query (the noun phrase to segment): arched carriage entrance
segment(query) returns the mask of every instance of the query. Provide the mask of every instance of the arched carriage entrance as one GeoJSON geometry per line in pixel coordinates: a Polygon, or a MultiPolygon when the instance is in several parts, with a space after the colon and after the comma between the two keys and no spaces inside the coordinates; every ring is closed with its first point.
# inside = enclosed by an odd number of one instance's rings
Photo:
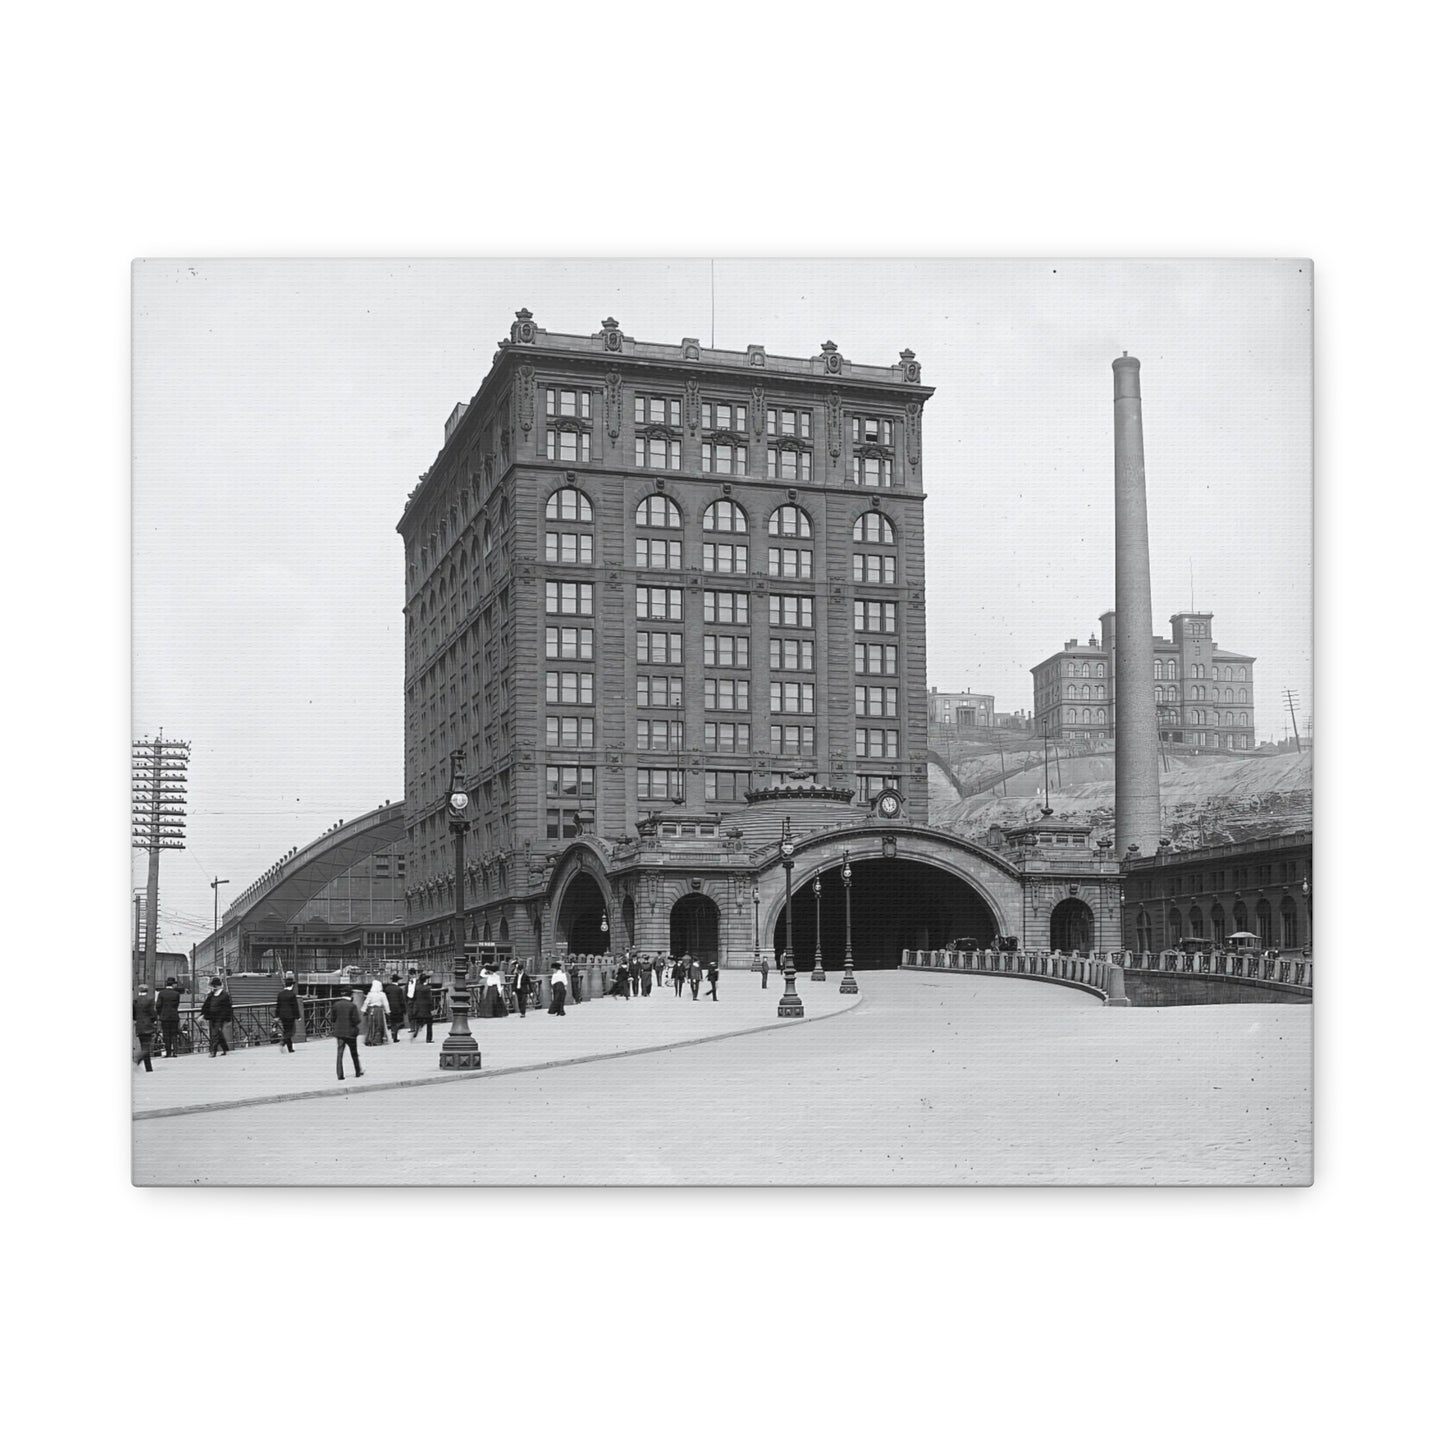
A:
{"type": "Polygon", "coordinates": [[[719,911],[714,901],[702,893],[692,892],[680,899],[670,911],[670,951],[675,957],[686,953],[701,961],[713,961],[719,958],[719,911]]]}
{"type": "Polygon", "coordinates": [[[610,951],[612,946],[609,932],[602,927],[606,912],[604,896],[596,879],[586,871],[576,874],[568,883],[557,906],[554,935],[560,949],[564,945],[567,952],[582,954],[599,954],[610,951]]]}
{"type": "MultiPolygon", "coordinates": [[[[968,882],[943,868],[914,859],[855,857],[852,861],[851,904],[853,962],[856,969],[896,968],[904,949],[940,949],[959,938],[974,938],[980,948],[989,945],[1001,929],[990,904],[968,882]]],[[[826,868],[819,876],[822,892],[815,901],[812,876],[795,885],[793,896],[794,962],[799,971],[813,969],[820,937],[816,921],[821,916],[822,961],[825,969],[842,969],[845,949],[845,904],[841,865],[826,868]]],[[[780,908],[773,934],[774,957],[781,959],[786,939],[786,912],[780,908]]]]}
{"type": "Polygon", "coordinates": [[[1092,911],[1081,899],[1069,898],[1059,903],[1053,910],[1050,920],[1050,949],[1067,953],[1077,951],[1082,954],[1091,952],[1094,946],[1094,919],[1092,911]]]}

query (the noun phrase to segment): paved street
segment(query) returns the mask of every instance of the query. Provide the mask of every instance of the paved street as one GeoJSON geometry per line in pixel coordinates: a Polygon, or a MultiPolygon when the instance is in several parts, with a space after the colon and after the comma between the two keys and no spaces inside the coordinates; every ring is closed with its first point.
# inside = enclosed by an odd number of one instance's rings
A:
{"type": "MultiPolygon", "coordinates": [[[[834,983],[799,987],[816,1022],[636,1054],[417,1088],[331,1088],[294,1101],[136,1120],[134,1174],[136,1183],[337,1184],[1309,1183],[1312,1174],[1310,1096],[1312,1008],[1272,1004],[1163,1009],[1107,1009],[1077,991],[1023,980],[863,974],[859,1007],[823,1018],[817,1005],[846,1005],[834,983]]],[[[662,995],[626,1004],[602,1000],[555,1018],[480,1024],[487,1060],[554,1064],[558,1049],[538,1031],[576,1027],[583,1053],[618,1052],[686,1036],[685,1018],[727,1007],[737,1028],[771,1022],[778,994],[724,975],[725,1006],[662,995]]],[[[362,1051],[367,1084],[420,1075],[404,1061],[416,1044],[362,1051]]],[[[286,1060],[326,1073],[335,1048],[323,1041],[286,1060]]],[[[183,1065],[197,1071],[276,1066],[279,1061],[198,1059],[183,1065]]]]}

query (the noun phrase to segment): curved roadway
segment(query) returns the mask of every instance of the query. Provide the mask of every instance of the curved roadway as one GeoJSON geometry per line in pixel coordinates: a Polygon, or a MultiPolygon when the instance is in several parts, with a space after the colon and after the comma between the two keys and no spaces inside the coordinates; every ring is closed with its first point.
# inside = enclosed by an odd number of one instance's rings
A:
{"type": "MultiPolygon", "coordinates": [[[[138,1184],[1085,1184],[1309,1183],[1312,1171],[1310,1093],[1312,1008],[1272,1004],[1163,1009],[1108,1009],[1077,991],[1032,980],[862,974],[863,1004],[847,1013],[790,1028],[429,1088],[401,1088],[135,1121],[135,1179],[138,1184]]],[[[614,1005],[620,1029],[630,1006],[614,1005]]]]}

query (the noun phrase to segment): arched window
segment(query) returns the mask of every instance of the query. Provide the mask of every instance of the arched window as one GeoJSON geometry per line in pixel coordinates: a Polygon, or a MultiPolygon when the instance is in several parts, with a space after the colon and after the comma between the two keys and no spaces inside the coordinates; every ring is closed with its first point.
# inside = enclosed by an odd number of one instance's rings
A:
{"type": "Polygon", "coordinates": [[[1070,708],[1066,710],[1066,722],[1071,723],[1076,722],[1076,709],[1070,708]]]}
{"type": "Polygon", "coordinates": [[[1152,925],[1146,913],[1141,910],[1136,914],[1135,929],[1138,949],[1142,952],[1147,953],[1152,952],[1152,925]]]}
{"type": "MultiPolygon", "coordinates": [[[[808,514],[801,508],[791,503],[776,508],[768,520],[768,534],[774,537],[797,538],[810,538],[812,534],[812,525],[808,514]]],[[[854,532],[857,537],[857,526],[854,532]]]]}
{"type": "Polygon", "coordinates": [[[1239,690],[1238,699],[1240,703],[1248,703],[1248,690],[1243,688],[1239,690]]]}
{"type": "Polygon", "coordinates": [[[1100,709],[1096,709],[1095,720],[1098,723],[1102,724],[1106,722],[1106,710],[1101,708],[1100,709]]]}
{"type": "Polygon", "coordinates": [[[749,527],[746,514],[740,505],[729,500],[721,500],[710,504],[703,513],[702,527],[705,532],[746,533],[749,527]]]}
{"type": "Polygon", "coordinates": [[[1170,946],[1177,946],[1183,936],[1183,921],[1180,912],[1176,907],[1169,911],[1168,920],[1168,935],[1170,946]]]}
{"type": "Polygon", "coordinates": [[[1256,907],[1256,926],[1254,931],[1258,934],[1261,948],[1274,948],[1273,912],[1267,899],[1260,898],[1256,907]]]}
{"type": "Polygon", "coordinates": [[[1167,664],[1167,679],[1175,679],[1177,676],[1177,664],[1175,660],[1170,659],[1167,664]]]}
{"type": "Polygon", "coordinates": [[[1164,700],[1162,687],[1156,686],[1154,689],[1154,698],[1156,705],[1162,704],[1164,700]]]}
{"type": "Polygon", "coordinates": [[[1242,901],[1236,901],[1233,911],[1234,932],[1245,932],[1249,930],[1247,909],[1242,901]]]}
{"type": "Polygon", "coordinates": [[[1220,677],[1220,670],[1217,665],[1212,668],[1212,680],[1218,681],[1220,677]]]}
{"type": "Polygon", "coordinates": [[[1160,680],[1164,677],[1163,663],[1159,658],[1154,659],[1154,679],[1160,680]]]}
{"type": "MultiPolygon", "coordinates": [[[[1077,696],[1077,690],[1075,684],[1068,684],[1066,691],[1066,697],[1074,700],[1077,696]]],[[[1069,720],[1073,721],[1073,716],[1071,712],[1069,720]]]]}
{"type": "Polygon", "coordinates": [[[575,488],[565,487],[553,492],[547,499],[545,516],[548,521],[593,522],[593,510],[591,501],[585,494],[575,488]]]}
{"type": "Polygon", "coordinates": [[[1197,939],[1204,937],[1204,921],[1202,911],[1198,906],[1193,906],[1189,914],[1189,930],[1190,936],[1197,939]]]}
{"type": "Polygon", "coordinates": [[[1211,934],[1216,947],[1222,948],[1226,939],[1226,918],[1223,908],[1216,902],[1211,909],[1211,934]]]}
{"type": "Polygon", "coordinates": [[[1167,690],[1167,700],[1171,702],[1179,701],[1177,687],[1170,685],[1167,690]]]}
{"type": "Polygon", "coordinates": [[[895,532],[890,519],[878,511],[870,511],[861,515],[855,522],[853,528],[853,541],[890,545],[895,544],[895,532]]]}
{"type": "Polygon", "coordinates": [[[1234,700],[1234,692],[1232,688],[1226,688],[1224,692],[1224,699],[1226,703],[1232,703],[1234,700]]]}
{"type": "Polygon", "coordinates": [[[671,499],[661,495],[653,494],[644,498],[638,505],[635,516],[636,526],[643,527],[681,529],[683,525],[682,515],[679,506],[671,499]]]}
{"type": "Polygon", "coordinates": [[[1102,662],[1097,664],[1095,673],[1096,677],[1101,678],[1105,677],[1105,667],[1102,662]]]}

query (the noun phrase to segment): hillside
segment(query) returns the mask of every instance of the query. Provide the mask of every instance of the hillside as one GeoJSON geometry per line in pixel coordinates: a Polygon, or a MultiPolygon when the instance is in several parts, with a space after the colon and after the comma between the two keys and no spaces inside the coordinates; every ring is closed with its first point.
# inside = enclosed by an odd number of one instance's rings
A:
{"type": "MultiPolygon", "coordinates": [[[[1308,828],[1312,825],[1312,753],[1267,755],[1171,755],[1160,776],[1162,835],[1182,846],[1201,846],[1308,828]]],[[[934,822],[973,838],[996,824],[1009,828],[1037,815],[1045,800],[1041,744],[1035,739],[1006,741],[1002,765],[1008,776],[1000,783],[1001,759],[996,745],[949,739],[929,764],[930,813],[934,822]]],[[[1113,825],[1114,755],[1102,752],[1056,758],[1050,745],[1049,802],[1058,818],[1089,823],[1106,837],[1113,825]]]]}

